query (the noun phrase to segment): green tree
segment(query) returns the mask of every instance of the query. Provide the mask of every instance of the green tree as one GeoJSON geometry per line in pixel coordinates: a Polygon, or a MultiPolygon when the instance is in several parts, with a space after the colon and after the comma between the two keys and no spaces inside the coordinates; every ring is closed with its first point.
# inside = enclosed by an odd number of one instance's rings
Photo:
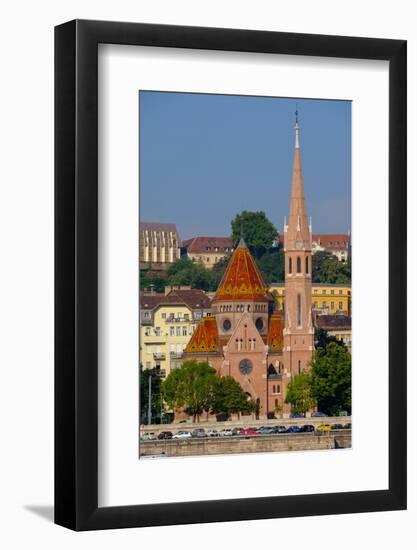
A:
{"type": "Polygon", "coordinates": [[[313,282],[319,283],[336,284],[349,284],[351,281],[351,261],[340,261],[331,253],[327,251],[319,251],[314,254],[312,258],[312,272],[313,282]]]}
{"type": "Polygon", "coordinates": [[[309,410],[315,406],[315,400],[312,394],[312,382],[310,373],[304,371],[299,374],[294,376],[294,378],[288,383],[285,403],[292,403],[292,412],[296,414],[304,414],[309,410]]]}
{"type": "Polygon", "coordinates": [[[218,276],[205,268],[203,264],[193,262],[185,256],[176,261],[168,270],[168,285],[190,285],[191,287],[207,291],[215,290],[218,276]]]}
{"type": "Polygon", "coordinates": [[[140,276],[140,289],[143,290],[148,289],[152,289],[156,292],[164,292],[165,287],[168,283],[167,275],[162,273],[156,274],[151,272],[141,271],[140,276]]]}
{"type": "Polygon", "coordinates": [[[152,423],[157,423],[161,422],[161,416],[163,412],[163,405],[161,395],[161,379],[157,369],[143,369],[142,364],[140,367],[140,419],[141,423],[149,423],[148,413],[149,399],[149,378],[151,378],[151,407],[152,423]]]}
{"type": "Polygon", "coordinates": [[[251,412],[253,409],[253,403],[237,381],[232,376],[225,376],[217,379],[212,407],[212,412],[215,414],[223,414],[227,416],[231,414],[238,414],[251,412]]]}
{"type": "Polygon", "coordinates": [[[208,412],[212,406],[215,389],[217,381],[216,371],[206,362],[199,362],[194,360],[190,360],[183,363],[181,367],[172,371],[165,380],[162,385],[162,394],[168,408],[176,410],[183,410],[193,416],[194,423],[204,411],[208,412]]]}
{"type": "Polygon", "coordinates": [[[339,340],[334,336],[329,336],[327,332],[323,329],[317,329],[316,327],[315,332],[315,347],[316,349],[321,348],[325,349],[327,345],[331,342],[333,342],[337,344],[338,345],[345,347],[345,345],[343,341],[339,340]]]}
{"type": "Polygon", "coordinates": [[[322,346],[317,349],[313,358],[311,372],[311,388],[312,394],[318,403],[319,410],[332,415],[337,414],[342,410],[351,411],[351,355],[347,348],[335,342],[329,342],[324,349],[322,346]]]}
{"type": "Polygon", "coordinates": [[[274,282],[284,282],[284,253],[282,249],[272,248],[266,251],[260,258],[255,260],[258,267],[261,272],[266,283],[268,285],[274,282]]]}
{"type": "Polygon", "coordinates": [[[278,236],[278,231],[268,219],[263,211],[253,212],[244,210],[231,221],[232,235],[233,242],[237,242],[240,238],[242,229],[244,239],[248,247],[256,258],[260,258],[265,252],[271,248],[274,240],[278,236]]]}

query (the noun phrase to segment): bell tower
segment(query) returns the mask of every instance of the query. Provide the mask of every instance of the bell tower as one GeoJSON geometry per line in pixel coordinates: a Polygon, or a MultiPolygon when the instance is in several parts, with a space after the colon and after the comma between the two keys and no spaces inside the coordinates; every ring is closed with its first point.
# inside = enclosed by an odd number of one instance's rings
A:
{"type": "Polygon", "coordinates": [[[283,340],[284,362],[287,371],[292,377],[304,370],[308,370],[314,349],[314,333],[311,308],[312,278],[312,232],[311,225],[308,221],[304,192],[299,135],[298,111],[295,111],[295,145],[291,194],[288,220],[288,224],[284,223],[285,284],[285,324],[283,340]]]}

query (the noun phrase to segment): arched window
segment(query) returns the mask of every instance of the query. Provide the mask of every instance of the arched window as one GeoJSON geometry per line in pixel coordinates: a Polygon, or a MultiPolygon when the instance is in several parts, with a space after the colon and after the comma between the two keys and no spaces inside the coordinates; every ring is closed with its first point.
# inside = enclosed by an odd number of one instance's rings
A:
{"type": "Polygon", "coordinates": [[[292,259],[293,258],[289,257],[288,267],[288,271],[291,275],[292,271],[292,259]]]}
{"type": "Polygon", "coordinates": [[[301,371],[301,362],[302,361],[298,360],[298,371],[299,375],[301,371]]]}
{"type": "Polygon", "coordinates": [[[297,294],[297,326],[301,326],[301,295],[299,294],[297,294]]]}
{"type": "Polygon", "coordinates": [[[301,273],[301,258],[299,257],[297,257],[297,273],[301,273]]]}
{"type": "Polygon", "coordinates": [[[310,257],[306,256],[305,263],[306,268],[305,270],[307,275],[309,272],[309,258],[310,257]]]}

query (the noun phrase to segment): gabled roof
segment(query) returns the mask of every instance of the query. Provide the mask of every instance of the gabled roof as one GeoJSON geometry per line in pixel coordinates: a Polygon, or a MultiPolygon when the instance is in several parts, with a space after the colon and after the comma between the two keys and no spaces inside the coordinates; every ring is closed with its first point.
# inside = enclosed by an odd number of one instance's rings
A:
{"type": "Polygon", "coordinates": [[[213,253],[223,253],[232,251],[233,247],[233,243],[231,237],[214,237],[198,236],[193,238],[182,241],[182,246],[187,249],[188,253],[204,253],[208,252],[213,253]],[[214,250],[217,248],[219,250],[214,250]]]}
{"type": "Polygon", "coordinates": [[[211,301],[204,291],[197,289],[183,290],[177,289],[173,289],[166,295],[163,293],[156,293],[140,292],[140,304],[142,309],[151,310],[164,305],[185,305],[192,309],[208,309],[211,305],[211,301]]]}
{"type": "Polygon", "coordinates": [[[217,323],[214,317],[210,316],[204,318],[197,326],[196,330],[192,336],[184,351],[186,353],[203,353],[218,352],[219,348],[218,339],[217,323]]]}
{"type": "Polygon", "coordinates": [[[351,317],[347,315],[317,315],[315,319],[315,323],[316,327],[325,330],[351,330],[351,317]]]}
{"type": "Polygon", "coordinates": [[[268,338],[267,342],[269,347],[269,352],[278,352],[282,351],[283,347],[283,322],[282,317],[280,313],[275,313],[271,316],[270,320],[268,338]]]}
{"type": "Polygon", "coordinates": [[[268,300],[268,289],[258,268],[242,238],[240,242],[233,254],[214,297],[213,302],[220,301],[248,300],[251,301],[264,301],[268,300]]]}

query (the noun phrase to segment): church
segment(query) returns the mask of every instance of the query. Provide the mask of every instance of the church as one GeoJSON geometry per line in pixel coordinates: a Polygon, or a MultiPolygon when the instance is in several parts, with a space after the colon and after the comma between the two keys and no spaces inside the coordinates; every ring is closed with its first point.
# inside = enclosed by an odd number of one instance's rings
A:
{"type": "Polygon", "coordinates": [[[308,221],[302,171],[298,120],[296,112],[294,161],[288,223],[284,222],[285,288],[285,311],[276,311],[276,304],[242,237],[235,249],[212,302],[212,315],[204,318],[197,327],[184,352],[183,360],[207,361],[222,376],[231,376],[238,381],[247,394],[257,405],[257,414],[261,419],[280,411],[287,417],[291,409],[290,405],[285,403],[286,387],[293,376],[308,368],[314,352],[314,332],[311,309],[312,275],[312,228],[308,221]]]}

